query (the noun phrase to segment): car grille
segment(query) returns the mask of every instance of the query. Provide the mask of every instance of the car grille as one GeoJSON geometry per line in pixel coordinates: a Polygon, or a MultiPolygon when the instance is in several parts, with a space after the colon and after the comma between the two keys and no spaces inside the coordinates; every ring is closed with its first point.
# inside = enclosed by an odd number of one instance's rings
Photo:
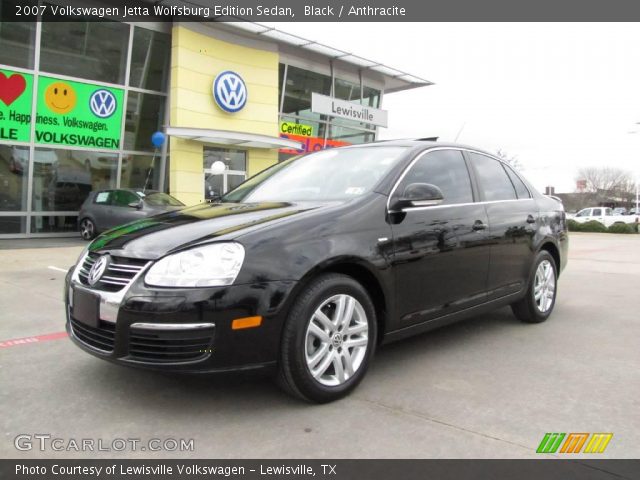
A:
{"type": "Polygon", "coordinates": [[[132,327],[130,331],[129,346],[129,356],[133,359],[158,363],[173,363],[188,362],[204,358],[210,355],[213,341],[213,329],[199,330],[154,330],[132,327]]]}
{"type": "Polygon", "coordinates": [[[109,264],[105,272],[96,284],[90,285],[88,279],[90,269],[101,255],[94,253],[89,253],[85,258],[83,263],[78,272],[79,279],[81,284],[105,291],[116,292],[128,285],[131,281],[146,265],[148,261],[144,260],[122,257],[111,257],[112,261],[109,264]]]}
{"type": "Polygon", "coordinates": [[[108,323],[100,320],[98,328],[92,327],[82,323],[71,317],[70,322],[74,336],[83,343],[93,348],[107,352],[113,352],[115,341],[115,324],[108,323]]]}

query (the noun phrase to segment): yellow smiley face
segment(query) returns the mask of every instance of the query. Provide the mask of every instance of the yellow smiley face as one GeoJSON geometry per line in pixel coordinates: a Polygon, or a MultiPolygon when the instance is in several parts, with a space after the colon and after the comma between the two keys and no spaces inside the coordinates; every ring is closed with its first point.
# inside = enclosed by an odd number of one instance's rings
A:
{"type": "Polygon", "coordinates": [[[55,113],[64,114],[69,113],[75,106],[77,100],[75,91],[69,84],[62,82],[54,82],[47,87],[45,91],[44,97],[47,107],[55,113]]]}

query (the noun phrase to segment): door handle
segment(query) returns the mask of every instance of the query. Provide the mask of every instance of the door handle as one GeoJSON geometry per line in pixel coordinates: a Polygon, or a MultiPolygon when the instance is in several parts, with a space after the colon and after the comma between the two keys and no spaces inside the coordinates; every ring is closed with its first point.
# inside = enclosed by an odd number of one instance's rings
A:
{"type": "Polygon", "coordinates": [[[476,231],[485,230],[488,226],[488,225],[479,220],[473,223],[472,230],[476,231]]]}
{"type": "Polygon", "coordinates": [[[531,215],[528,215],[526,222],[530,224],[536,223],[536,219],[531,215]]]}

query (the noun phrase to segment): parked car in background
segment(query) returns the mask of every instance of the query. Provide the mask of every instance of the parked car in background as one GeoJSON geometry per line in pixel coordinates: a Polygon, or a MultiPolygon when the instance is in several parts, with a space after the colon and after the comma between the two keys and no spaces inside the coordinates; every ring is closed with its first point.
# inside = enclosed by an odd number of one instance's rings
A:
{"type": "Polygon", "coordinates": [[[206,203],[113,230],[89,244],[65,279],[67,330],[77,346],[102,359],[121,364],[168,371],[207,372],[276,367],[280,384],[291,394],[313,402],[329,402],[350,393],[363,378],[377,346],[510,304],[518,319],[532,323],[545,322],[554,309],[559,275],[567,262],[568,238],[563,204],[539,193],[506,163],[492,155],[469,147],[416,140],[384,142],[326,150],[288,159],[248,179],[216,203],[206,203]]]}
{"type": "Polygon", "coordinates": [[[165,193],[154,191],[145,191],[133,189],[111,189],[91,192],[81,207],[78,217],[78,222],[80,233],[83,239],[90,240],[100,233],[117,226],[157,214],[179,209],[185,206],[182,202],[165,193]]]}
{"type": "Polygon", "coordinates": [[[616,215],[627,215],[628,213],[627,209],[624,207],[618,207],[613,209],[613,214],[616,215]]]}
{"type": "MultiPolygon", "coordinates": [[[[49,148],[38,148],[34,160],[34,173],[38,174],[55,172],[58,165],[58,158],[54,150],[49,148]]],[[[23,146],[13,146],[11,149],[11,156],[9,164],[10,171],[17,174],[23,174],[28,167],[29,159],[29,147],[23,146]]]]}
{"type": "Polygon", "coordinates": [[[590,221],[597,221],[601,223],[606,227],[608,227],[616,223],[632,223],[636,220],[628,216],[614,215],[613,210],[607,207],[589,207],[581,210],[570,218],[579,223],[584,223],[590,221]]]}

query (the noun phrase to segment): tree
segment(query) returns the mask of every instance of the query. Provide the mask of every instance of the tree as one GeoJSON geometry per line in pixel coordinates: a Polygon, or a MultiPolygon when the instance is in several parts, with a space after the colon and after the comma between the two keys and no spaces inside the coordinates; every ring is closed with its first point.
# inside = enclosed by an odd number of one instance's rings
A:
{"type": "Polygon", "coordinates": [[[585,182],[585,191],[595,193],[601,193],[610,196],[614,196],[624,198],[625,200],[635,198],[635,183],[631,172],[623,169],[612,167],[588,167],[579,169],[576,180],[581,180],[585,182]]]}
{"type": "Polygon", "coordinates": [[[515,169],[518,170],[522,169],[522,165],[517,156],[511,155],[504,150],[499,148],[496,152],[496,155],[515,169]]]}

